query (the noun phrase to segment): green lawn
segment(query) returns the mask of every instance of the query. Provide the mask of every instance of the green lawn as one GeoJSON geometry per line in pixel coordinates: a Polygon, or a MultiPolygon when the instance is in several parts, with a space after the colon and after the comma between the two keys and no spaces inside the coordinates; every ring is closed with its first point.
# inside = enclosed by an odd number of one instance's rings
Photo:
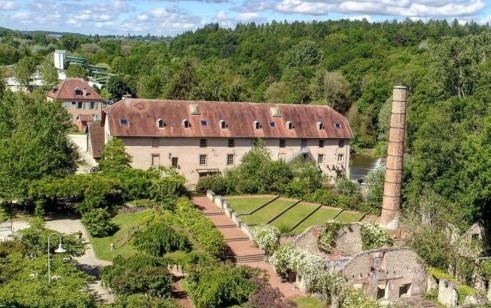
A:
{"type": "Polygon", "coordinates": [[[301,308],[317,308],[326,307],[326,305],[320,300],[318,298],[305,296],[301,296],[293,298],[293,300],[298,306],[296,307],[301,308]]]}
{"type": "Polygon", "coordinates": [[[363,214],[359,212],[349,211],[345,211],[339,215],[339,216],[335,219],[342,222],[356,222],[360,220],[363,215],[363,214]]]}
{"type": "Polygon", "coordinates": [[[342,210],[340,209],[322,207],[324,208],[321,208],[306,220],[293,230],[294,233],[301,233],[307,228],[311,226],[316,225],[323,224],[332,219],[342,210]]]}
{"type": "Polygon", "coordinates": [[[309,204],[304,202],[301,202],[284,214],[271,223],[277,227],[283,226],[288,227],[288,231],[304,218],[306,217],[318,207],[318,205],[309,204]]]}
{"type": "Polygon", "coordinates": [[[287,199],[279,198],[258,211],[251,215],[245,215],[241,217],[245,223],[250,224],[264,224],[284,210],[286,209],[296,201],[292,199],[287,199]]]}
{"type": "Polygon", "coordinates": [[[224,199],[229,203],[233,210],[239,214],[247,214],[263,205],[274,198],[276,196],[262,196],[258,197],[231,197],[224,199]]]}
{"type": "Polygon", "coordinates": [[[112,218],[112,222],[119,226],[119,229],[113,236],[101,238],[92,238],[91,241],[96,255],[99,259],[112,261],[115,256],[120,255],[127,257],[136,253],[128,239],[134,232],[134,228],[140,226],[153,217],[153,210],[145,210],[145,211],[134,213],[119,214],[112,218]],[[111,243],[115,244],[115,250],[111,252],[111,243]]]}

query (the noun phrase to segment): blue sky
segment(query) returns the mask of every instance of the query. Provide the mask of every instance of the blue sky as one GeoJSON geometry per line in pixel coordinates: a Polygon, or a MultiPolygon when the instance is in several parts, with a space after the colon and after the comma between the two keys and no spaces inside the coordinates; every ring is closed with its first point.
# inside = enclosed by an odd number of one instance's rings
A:
{"type": "Polygon", "coordinates": [[[461,23],[472,20],[481,23],[491,22],[491,5],[485,0],[352,0],[348,1],[334,0],[189,0],[182,1],[170,0],[19,0],[0,0],[0,26],[20,30],[45,30],[77,32],[87,34],[130,34],[176,35],[184,31],[197,29],[215,21],[224,27],[234,27],[237,23],[281,21],[285,20],[292,21],[296,20],[303,21],[349,18],[354,19],[365,18],[370,21],[378,21],[409,18],[426,20],[431,19],[458,19],[461,23]]]}

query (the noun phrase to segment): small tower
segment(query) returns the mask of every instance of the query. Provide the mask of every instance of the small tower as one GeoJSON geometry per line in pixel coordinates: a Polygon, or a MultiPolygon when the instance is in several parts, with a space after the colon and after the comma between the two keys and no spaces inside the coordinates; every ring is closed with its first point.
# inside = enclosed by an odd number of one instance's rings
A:
{"type": "Polygon", "coordinates": [[[66,51],[64,50],[55,50],[54,55],[54,64],[55,68],[59,70],[63,70],[65,69],[64,64],[66,55],[66,51]]]}
{"type": "Polygon", "coordinates": [[[404,149],[406,114],[406,109],[408,90],[406,86],[396,86],[393,90],[393,98],[389,134],[387,161],[381,217],[381,223],[387,230],[397,230],[399,226],[401,199],[401,191],[403,167],[404,149]]]}

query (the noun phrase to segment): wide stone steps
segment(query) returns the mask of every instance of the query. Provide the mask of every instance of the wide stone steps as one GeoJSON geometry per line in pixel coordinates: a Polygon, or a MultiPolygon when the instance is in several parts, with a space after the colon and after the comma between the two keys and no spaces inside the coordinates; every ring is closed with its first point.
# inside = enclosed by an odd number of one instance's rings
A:
{"type": "Polygon", "coordinates": [[[255,254],[251,255],[235,256],[234,257],[235,261],[239,264],[250,263],[266,261],[266,256],[263,254],[255,254]]]}

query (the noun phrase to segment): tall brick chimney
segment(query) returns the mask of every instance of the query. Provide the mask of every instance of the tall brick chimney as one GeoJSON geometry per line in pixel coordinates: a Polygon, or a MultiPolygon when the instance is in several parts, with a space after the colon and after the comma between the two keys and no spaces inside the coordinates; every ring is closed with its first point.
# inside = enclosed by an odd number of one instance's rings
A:
{"type": "Polygon", "coordinates": [[[406,108],[408,89],[404,86],[395,86],[393,90],[393,99],[390,123],[389,138],[384,189],[381,218],[381,223],[387,230],[397,230],[399,226],[401,199],[401,191],[404,149],[405,130],[406,118],[406,108]]]}

